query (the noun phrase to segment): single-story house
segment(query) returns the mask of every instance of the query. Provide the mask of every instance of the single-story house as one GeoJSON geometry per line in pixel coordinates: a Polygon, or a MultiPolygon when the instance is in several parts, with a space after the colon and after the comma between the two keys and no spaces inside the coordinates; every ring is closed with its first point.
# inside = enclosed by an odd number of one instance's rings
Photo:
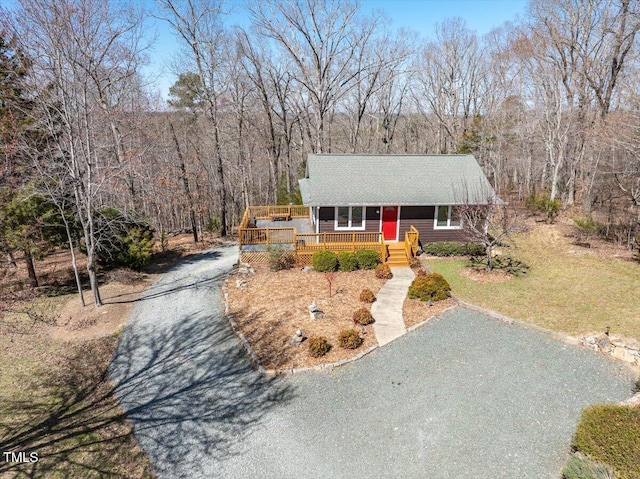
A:
{"type": "Polygon", "coordinates": [[[382,232],[385,241],[402,241],[406,233],[412,225],[418,230],[421,243],[462,239],[460,220],[456,212],[456,206],[464,204],[482,204],[496,197],[494,191],[473,155],[364,155],[342,154],[310,154],[307,160],[305,177],[299,181],[303,204],[310,207],[310,219],[316,233],[335,232],[382,232]]]}

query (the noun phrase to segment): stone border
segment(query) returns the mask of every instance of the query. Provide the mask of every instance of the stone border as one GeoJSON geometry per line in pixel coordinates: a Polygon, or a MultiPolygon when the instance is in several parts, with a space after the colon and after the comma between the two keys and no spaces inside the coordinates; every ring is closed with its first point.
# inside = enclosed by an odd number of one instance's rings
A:
{"type": "Polygon", "coordinates": [[[379,345],[375,345],[351,358],[344,359],[337,362],[321,364],[302,368],[272,369],[267,369],[263,366],[248,340],[241,330],[230,312],[228,286],[229,276],[224,282],[221,288],[224,296],[224,314],[229,327],[234,334],[240,341],[243,347],[249,356],[252,363],[258,372],[268,377],[274,377],[282,375],[291,375],[304,372],[309,372],[313,371],[317,372],[326,370],[331,371],[336,368],[360,359],[366,355],[379,348],[379,345]]]}
{"type": "Polygon", "coordinates": [[[604,354],[608,354],[614,358],[636,366],[640,366],[640,346],[637,342],[629,343],[619,338],[609,336],[605,333],[600,335],[595,334],[591,335],[585,335],[580,338],[582,345],[588,348],[604,354]]]}
{"type": "Polygon", "coordinates": [[[595,351],[612,358],[623,362],[631,366],[636,368],[640,367],[640,346],[630,344],[626,344],[621,340],[617,338],[610,338],[604,334],[600,336],[594,335],[586,335],[578,338],[562,333],[546,329],[530,323],[515,319],[461,300],[451,295],[452,299],[463,308],[480,313],[511,325],[515,324],[526,329],[544,334],[565,343],[576,346],[581,346],[595,351]],[[601,346],[601,342],[604,338],[604,346],[601,346]]]}
{"type": "MultiPolygon", "coordinates": [[[[480,313],[511,325],[515,324],[526,329],[543,334],[570,345],[586,347],[626,363],[640,371],[640,345],[633,344],[625,344],[620,338],[608,338],[604,347],[600,346],[599,341],[601,338],[596,335],[586,335],[578,338],[562,333],[546,329],[536,325],[509,317],[496,312],[461,300],[452,295],[450,296],[456,304],[466,309],[480,313]]],[[[427,271],[431,272],[427,265],[421,260],[422,267],[427,271]]]]}

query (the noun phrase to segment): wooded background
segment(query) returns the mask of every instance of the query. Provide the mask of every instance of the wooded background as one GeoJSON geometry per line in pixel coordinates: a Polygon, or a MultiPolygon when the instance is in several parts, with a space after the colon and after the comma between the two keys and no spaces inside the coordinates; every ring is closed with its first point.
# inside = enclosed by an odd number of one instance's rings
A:
{"type": "Polygon", "coordinates": [[[474,153],[499,195],[513,202],[545,198],[594,221],[603,236],[635,248],[640,218],[640,56],[637,33],[640,28],[640,0],[531,0],[523,19],[505,24],[481,38],[456,17],[439,24],[429,40],[391,27],[382,13],[365,14],[356,2],[344,0],[259,0],[243,5],[251,19],[250,29],[226,27],[226,3],[212,0],[159,0],[151,13],[137,3],[106,0],[19,0],[16,9],[0,11],[4,20],[0,38],[0,205],[1,248],[7,253],[18,250],[29,254],[44,250],[44,238],[57,237],[74,251],[81,243],[88,256],[90,276],[95,252],[103,248],[105,223],[97,212],[111,207],[124,217],[147,221],[159,235],[192,230],[195,238],[208,228],[228,235],[247,205],[298,202],[297,181],[303,174],[307,153],[474,153]],[[180,79],[172,86],[168,104],[150,89],[140,70],[149,58],[144,22],[151,14],[169,23],[183,50],[174,64],[180,79]]]}

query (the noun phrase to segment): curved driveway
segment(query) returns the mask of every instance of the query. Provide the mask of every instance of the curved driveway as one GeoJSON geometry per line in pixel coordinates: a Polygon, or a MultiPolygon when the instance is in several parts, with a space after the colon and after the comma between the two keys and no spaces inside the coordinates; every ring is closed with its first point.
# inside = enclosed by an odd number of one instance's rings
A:
{"type": "Polygon", "coordinates": [[[160,478],[426,478],[557,479],[582,407],[595,402],[620,401],[630,395],[633,377],[627,367],[520,327],[511,326],[459,308],[442,319],[401,338],[354,363],[327,373],[311,373],[267,381],[254,372],[234,336],[228,331],[222,312],[219,284],[237,258],[237,248],[228,247],[204,253],[180,264],[148,290],[135,308],[128,326],[122,334],[112,366],[112,378],[138,438],[160,478]]]}

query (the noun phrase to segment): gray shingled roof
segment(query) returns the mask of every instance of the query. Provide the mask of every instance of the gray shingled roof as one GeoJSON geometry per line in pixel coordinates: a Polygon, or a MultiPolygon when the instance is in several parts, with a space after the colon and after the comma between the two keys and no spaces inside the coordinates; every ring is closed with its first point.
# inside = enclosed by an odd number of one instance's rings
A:
{"type": "Polygon", "coordinates": [[[307,178],[299,180],[303,203],[310,206],[363,205],[446,205],[468,203],[485,203],[489,197],[495,197],[494,191],[473,155],[353,155],[309,154],[307,162],[307,178]]]}

